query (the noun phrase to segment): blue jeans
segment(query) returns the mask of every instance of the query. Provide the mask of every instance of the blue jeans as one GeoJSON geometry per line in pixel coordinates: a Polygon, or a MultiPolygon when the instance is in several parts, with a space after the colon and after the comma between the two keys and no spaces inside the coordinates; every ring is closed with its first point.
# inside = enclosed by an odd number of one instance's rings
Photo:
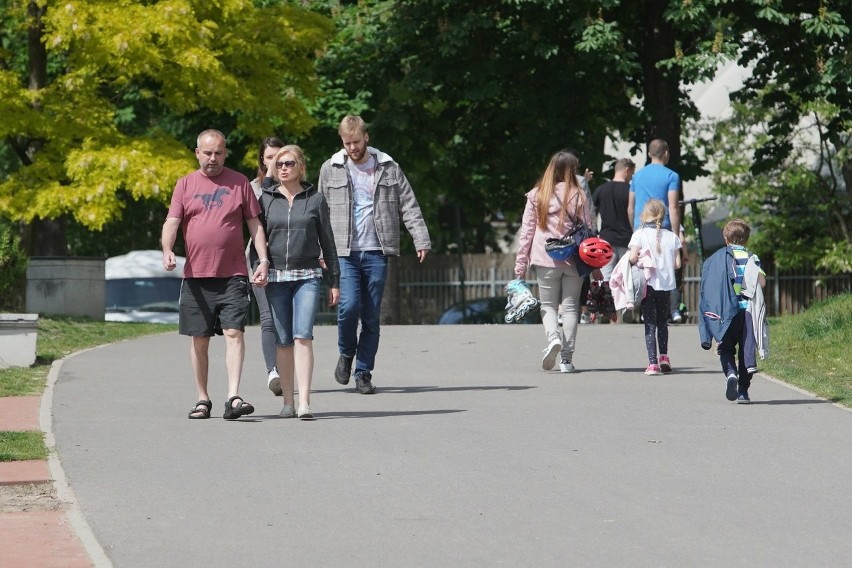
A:
{"type": "Polygon", "coordinates": [[[277,337],[277,344],[284,347],[292,345],[295,339],[313,339],[313,328],[319,304],[320,294],[320,279],[316,278],[287,282],[273,282],[268,284],[266,288],[266,295],[269,305],[277,337]]]}
{"type": "Polygon", "coordinates": [[[339,257],[340,271],[340,299],[338,309],[338,345],[340,353],[347,356],[355,356],[355,373],[373,370],[379,342],[380,313],[383,294],[387,276],[387,258],[379,251],[356,251],[347,257],[339,257]],[[358,334],[359,318],[361,323],[360,338],[358,334]]]}

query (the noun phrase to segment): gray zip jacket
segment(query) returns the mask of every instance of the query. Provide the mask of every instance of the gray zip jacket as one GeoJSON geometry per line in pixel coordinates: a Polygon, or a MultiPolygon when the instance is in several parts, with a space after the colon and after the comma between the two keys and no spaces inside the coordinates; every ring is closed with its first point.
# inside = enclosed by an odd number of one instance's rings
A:
{"type": "MultiPolygon", "coordinates": [[[[378,238],[385,256],[400,256],[400,218],[411,235],[416,250],[431,250],[431,243],[429,233],[413,191],[400,166],[389,155],[369,146],[367,150],[376,159],[377,165],[375,180],[374,209],[374,220],[378,238]]],[[[345,164],[349,157],[342,148],[321,166],[318,189],[328,203],[338,256],[349,256],[351,252],[353,217],[353,207],[352,184],[345,164]]]]}

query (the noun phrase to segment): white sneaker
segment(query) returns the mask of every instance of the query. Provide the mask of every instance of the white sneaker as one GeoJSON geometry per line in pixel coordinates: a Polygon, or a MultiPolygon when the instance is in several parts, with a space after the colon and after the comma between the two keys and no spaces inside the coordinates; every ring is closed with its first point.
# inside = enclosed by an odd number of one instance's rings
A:
{"type": "Polygon", "coordinates": [[[297,415],[299,419],[304,420],[316,420],[311,410],[309,405],[303,405],[299,407],[297,415]]]}
{"type": "Polygon", "coordinates": [[[275,367],[268,373],[268,387],[270,391],[272,391],[275,396],[282,396],[282,391],[280,377],[275,367]]]}
{"type": "Polygon", "coordinates": [[[559,365],[561,373],[571,373],[575,372],[575,368],[572,362],[563,359],[559,365]]]}
{"type": "Polygon", "coordinates": [[[556,358],[562,348],[561,340],[555,339],[551,341],[548,347],[544,349],[543,353],[542,368],[547,371],[552,370],[556,363],[556,358]]]}

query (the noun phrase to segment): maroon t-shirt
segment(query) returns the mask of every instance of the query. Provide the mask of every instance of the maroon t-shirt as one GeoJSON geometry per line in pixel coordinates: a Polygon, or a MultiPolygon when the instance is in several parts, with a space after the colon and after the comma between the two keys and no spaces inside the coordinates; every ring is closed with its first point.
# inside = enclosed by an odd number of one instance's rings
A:
{"type": "Polygon", "coordinates": [[[211,178],[205,176],[198,170],[177,181],[168,212],[168,217],[180,219],[186,248],[186,262],[183,275],[188,278],[248,276],[244,252],[243,222],[260,214],[260,207],[247,178],[238,172],[225,168],[218,176],[211,178]]]}

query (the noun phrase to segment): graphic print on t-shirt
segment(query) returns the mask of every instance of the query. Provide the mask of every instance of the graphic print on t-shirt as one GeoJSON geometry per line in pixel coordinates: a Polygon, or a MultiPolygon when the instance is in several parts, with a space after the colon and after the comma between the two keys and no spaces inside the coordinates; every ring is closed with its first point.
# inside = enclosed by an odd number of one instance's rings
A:
{"type": "Polygon", "coordinates": [[[355,251],[380,250],[381,246],[377,236],[373,214],[375,190],[375,184],[374,180],[377,167],[376,159],[371,155],[365,164],[356,164],[351,161],[347,162],[350,177],[352,181],[354,206],[353,210],[354,220],[354,228],[351,249],[355,251]]]}
{"type": "Polygon", "coordinates": [[[205,209],[211,209],[211,207],[220,207],[224,204],[223,197],[230,194],[230,191],[224,187],[218,187],[212,193],[202,194],[197,194],[193,197],[201,199],[205,209]]]}

